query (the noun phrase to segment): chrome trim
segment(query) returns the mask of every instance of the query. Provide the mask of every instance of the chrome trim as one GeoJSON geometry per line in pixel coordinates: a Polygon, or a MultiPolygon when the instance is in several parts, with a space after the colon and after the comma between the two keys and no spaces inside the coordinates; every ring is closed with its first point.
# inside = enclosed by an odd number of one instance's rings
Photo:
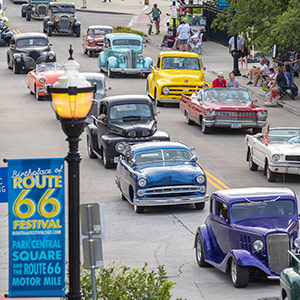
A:
{"type": "Polygon", "coordinates": [[[273,168],[277,167],[290,168],[300,168],[300,163],[296,163],[294,164],[290,162],[288,163],[282,162],[284,163],[269,163],[270,168],[271,167],[275,167],[273,168]]]}
{"type": "Polygon", "coordinates": [[[175,98],[177,99],[173,98],[161,98],[160,97],[159,102],[164,103],[180,103],[180,98],[175,98]]]}
{"type": "Polygon", "coordinates": [[[113,72],[123,73],[132,74],[136,74],[149,73],[152,71],[149,69],[142,69],[126,68],[111,68],[110,70],[113,72]]]}
{"type": "Polygon", "coordinates": [[[182,185],[178,186],[167,186],[157,187],[142,189],[140,190],[143,191],[144,196],[155,194],[161,195],[162,194],[169,194],[188,193],[201,192],[201,185],[197,186],[193,185],[182,185]]]}

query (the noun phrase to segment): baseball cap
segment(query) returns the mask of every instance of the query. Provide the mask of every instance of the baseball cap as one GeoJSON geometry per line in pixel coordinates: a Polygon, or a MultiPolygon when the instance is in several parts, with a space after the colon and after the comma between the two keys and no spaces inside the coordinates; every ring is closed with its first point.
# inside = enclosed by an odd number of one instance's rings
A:
{"type": "Polygon", "coordinates": [[[223,72],[220,72],[219,71],[218,76],[223,77],[224,77],[224,76],[223,72]]]}

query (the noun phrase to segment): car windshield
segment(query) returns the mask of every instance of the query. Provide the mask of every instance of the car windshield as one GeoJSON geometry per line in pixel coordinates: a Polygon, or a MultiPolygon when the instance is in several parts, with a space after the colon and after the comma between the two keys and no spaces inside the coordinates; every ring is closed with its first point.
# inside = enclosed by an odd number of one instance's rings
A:
{"type": "Polygon", "coordinates": [[[72,5],[72,7],[60,6],[55,6],[51,8],[52,12],[55,13],[74,13],[75,9],[72,5]]]}
{"type": "Polygon", "coordinates": [[[216,88],[214,89],[209,89],[203,90],[203,101],[210,102],[241,102],[246,103],[251,102],[251,98],[250,94],[247,90],[239,89],[228,89],[216,88]]]}
{"type": "Polygon", "coordinates": [[[196,70],[200,70],[200,65],[199,60],[198,58],[188,57],[163,57],[162,59],[161,68],[164,69],[181,69],[196,70]]]}
{"type": "Polygon", "coordinates": [[[296,128],[298,129],[270,129],[269,134],[269,142],[270,144],[275,143],[287,143],[285,142],[294,143],[300,143],[300,128],[296,128]]]}
{"type": "Polygon", "coordinates": [[[138,153],[134,156],[134,158],[137,164],[141,164],[145,163],[163,161],[190,161],[191,157],[191,155],[189,151],[180,149],[164,149],[162,150],[150,151],[138,153]]]}
{"type": "Polygon", "coordinates": [[[91,31],[93,35],[104,35],[110,33],[114,32],[113,31],[113,29],[111,28],[94,28],[96,29],[92,29],[91,31]]]}
{"type": "Polygon", "coordinates": [[[37,74],[42,72],[54,70],[62,70],[62,67],[57,66],[55,62],[51,62],[49,63],[44,63],[36,65],[36,72],[37,74]]]}
{"type": "Polygon", "coordinates": [[[126,121],[138,120],[142,118],[149,118],[153,115],[151,113],[150,106],[147,104],[142,104],[136,103],[138,104],[122,104],[113,106],[110,110],[109,117],[112,121],[115,120],[121,120],[125,122],[126,121]]]}
{"type": "Polygon", "coordinates": [[[285,199],[273,199],[275,200],[253,201],[249,201],[236,203],[232,204],[231,209],[231,214],[234,219],[239,219],[251,217],[262,216],[273,216],[278,215],[291,216],[295,214],[295,205],[293,200],[285,199]]]}
{"type": "Polygon", "coordinates": [[[48,40],[44,38],[25,38],[21,39],[18,39],[16,42],[16,47],[21,48],[38,47],[43,47],[48,45],[48,40]]]}
{"type": "Polygon", "coordinates": [[[102,93],[103,91],[103,81],[95,78],[92,78],[86,77],[86,80],[92,84],[95,83],[97,87],[97,89],[96,93],[102,93]]]}
{"type": "Polygon", "coordinates": [[[115,46],[141,46],[141,42],[142,41],[133,39],[129,39],[123,38],[125,39],[115,39],[112,41],[112,45],[115,46]]]}

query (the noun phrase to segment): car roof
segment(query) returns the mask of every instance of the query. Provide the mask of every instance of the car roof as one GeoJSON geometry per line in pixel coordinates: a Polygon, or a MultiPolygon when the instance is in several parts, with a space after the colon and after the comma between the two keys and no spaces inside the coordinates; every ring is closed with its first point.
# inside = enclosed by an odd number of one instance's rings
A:
{"type": "Polygon", "coordinates": [[[96,78],[99,79],[104,80],[105,76],[105,75],[100,73],[86,72],[81,72],[79,73],[83,75],[87,78],[88,77],[92,78],[96,78]]]}
{"type": "Polygon", "coordinates": [[[263,198],[269,198],[281,196],[286,196],[293,197],[296,195],[295,194],[291,189],[287,188],[274,188],[258,187],[254,187],[252,188],[242,188],[223,190],[217,191],[212,194],[212,196],[216,196],[216,197],[221,199],[228,204],[230,204],[236,202],[246,201],[245,198],[250,199],[251,199],[251,201],[261,200],[263,198]]]}
{"type": "Polygon", "coordinates": [[[108,103],[109,105],[122,104],[123,101],[125,103],[123,104],[139,103],[143,102],[143,103],[147,102],[147,104],[151,104],[151,101],[149,97],[145,95],[118,95],[116,96],[112,96],[104,98],[103,99],[102,101],[104,101],[108,103]]]}
{"type": "Polygon", "coordinates": [[[188,150],[189,152],[189,148],[185,145],[179,142],[163,141],[159,141],[157,142],[149,142],[139,143],[131,146],[131,148],[133,155],[140,152],[151,151],[163,149],[169,149],[184,150],[188,150]]]}
{"type": "Polygon", "coordinates": [[[159,53],[159,56],[170,57],[194,57],[199,58],[199,55],[197,53],[191,52],[172,51],[164,51],[159,53]]]}
{"type": "Polygon", "coordinates": [[[106,38],[115,39],[119,38],[123,38],[125,37],[130,39],[133,38],[142,40],[142,37],[141,36],[137,34],[127,33],[110,33],[106,35],[106,38]]]}
{"type": "Polygon", "coordinates": [[[102,28],[109,29],[113,29],[113,27],[112,26],[102,25],[92,25],[87,28],[89,29],[95,29],[102,28]]]}
{"type": "Polygon", "coordinates": [[[75,7],[75,4],[74,3],[62,2],[51,2],[50,1],[49,6],[68,6],[72,7],[71,6],[75,7]]]}
{"type": "Polygon", "coordinates": [[[47,39],[47,35],[43,33],[35,32],[30,32],[28,33],[24,33],[16,34],[13,36],[15,40],[25,38],[43,38],[47,39]]]}

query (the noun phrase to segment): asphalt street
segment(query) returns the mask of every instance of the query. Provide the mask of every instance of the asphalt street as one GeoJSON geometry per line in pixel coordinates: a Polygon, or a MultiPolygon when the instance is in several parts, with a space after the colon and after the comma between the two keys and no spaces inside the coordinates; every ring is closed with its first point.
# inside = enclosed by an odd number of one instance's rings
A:
{"type": "MultiPolygon", "coordinates": [[[[237,289],[232,286],[229,274],[224,274],[213,268],[200,269],[196,263],[193,246],[194,234],[196,227],[203,224],[208,212],[208,204],[203,211],[197,211],[191,206],[182,206],[150,209],[138,216],[129,204],[121,200],[114,182],[115,170],[106,170],[100,160],[90,160],[87,155],[85,134],[83,134],[80,149],[82,155],[81,172],[81,203],[98,202],[104,203],[106,228],[106,242],[104,246],[105,266],[113,261],[124,263],[132,267],[142,267],[147,260],[150,268],[154,268],[159,264],[164,264],[170,278],[176,285],[173,291],[174,297],[180,297],[192,300],[210,299],[249,300],[265,297],[279,296],[279,288],[278,281],[252,280],[246,289],[237,289]]],[[[5,166],[2,158],[64,157],[67,152],[67,144],[59,123],[56,119],[49,101],[38,101],[30,94],[25,82],[26,74],[16,75],[6,67],[6,48],[0,48],[0,134],[1,138],[0,157],[0,166],[5,166]]],[[[202,134],[199,126],[188,126],[185,122],[182,114],[176,105],[159,108],[159,129],[168,132],[172,140],[182,142],[189,146],[194,146],[199,157],[199,164],[210,174],[208,188],[209,194],[220,188],[251,187],[261,186],[270,187],[290,187],[300,196],[299,176],[291,176],[279,177],[276,183],[267,183],[262,170],[251,173],[245,160],[246,154],[244,139],[246,134],[251,132],[247,130],[236,131],[224,129],[215,130],[209,135],[202,134]]],[[[49,39],[57,56],[57,61],[62,64],[67,60],[69,44],[73,45],[75,59],[81,64],[81,71],[98,72],[97,58],[84,55],[81,47],[82,37],[54,36],[49,39]]],[[[1,232],[0,263],[1,272],[0,283],[0,294],[7,292],[8,282],[7,204],[0,204],[0,228],[1,232]]],[[[146,80],[139,76],[121,76],[113,79],[107,78],[107,84],[112,88],[109,95],[130,94],[145,94],[146,80]]],[[[211,82],[215,78],[214,71],[219,70],[221,65],[228,69],[228,64],[220,54],[225,48],[210,42],[205,42],[202,59],[206,67],[205,79],[211,82]]],[[[89,25],[101,24],[108,25],[128,25],[131,20],[131,15],[116,15],[87,13],[79,12],[78,19],[82,22],[82,35],[89,25]]],[[[42,22],[34,20],[27,22],[20,15],[20,6],[6,1],[7,11],[12,29],[27,32],[33,31],[42,32],[42,22]]],[[[270,108],[269,119],[273,126],[294,126],[299,124],[299,117],[279,108],[270,108]]],[[[148,43],[143,51],[145,55],[156,59],[159,49],[148,43]]]]}

